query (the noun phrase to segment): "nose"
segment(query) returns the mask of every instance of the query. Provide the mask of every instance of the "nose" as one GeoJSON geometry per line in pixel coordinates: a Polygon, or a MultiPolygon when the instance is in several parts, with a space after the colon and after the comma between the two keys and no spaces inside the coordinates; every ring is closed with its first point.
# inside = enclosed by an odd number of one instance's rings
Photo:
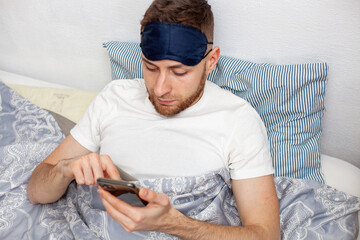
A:
{"type": "Polygon", "coordinates": [[[171,88],[170,81],[168,77],[166,72],[161,70],[156,81],[154,88],[154,92],[156,96],[160,97],[165,95],[171,92],[171,88]]]}

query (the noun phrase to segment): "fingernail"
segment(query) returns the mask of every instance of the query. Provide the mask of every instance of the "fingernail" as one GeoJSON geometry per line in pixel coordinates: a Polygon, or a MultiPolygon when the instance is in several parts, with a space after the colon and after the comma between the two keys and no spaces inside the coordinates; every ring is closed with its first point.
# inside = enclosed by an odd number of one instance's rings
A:
{"type": "Polygon", "coordinates": [[[142,188],[140,192],[140,194],[142,197],[146,197],[147,193],[148,195],[148,190],[144,188],[142,188]]]}

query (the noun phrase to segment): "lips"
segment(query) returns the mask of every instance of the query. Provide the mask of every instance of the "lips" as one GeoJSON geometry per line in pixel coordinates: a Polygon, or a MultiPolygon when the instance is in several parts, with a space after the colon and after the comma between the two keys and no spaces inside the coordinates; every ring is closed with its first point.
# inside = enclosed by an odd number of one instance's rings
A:
{"type": "Polygon", "coordinates": [[[170,100],[157,98],[158,103],[162,105],[171,105],[176,101],[174,100],[170,100]]]}

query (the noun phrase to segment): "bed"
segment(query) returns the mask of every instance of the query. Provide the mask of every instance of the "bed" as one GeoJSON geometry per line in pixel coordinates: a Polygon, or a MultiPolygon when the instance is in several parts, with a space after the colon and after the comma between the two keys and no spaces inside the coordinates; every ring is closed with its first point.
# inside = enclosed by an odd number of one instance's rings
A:
{"type": "MultiPolygon", "coordinates": [[[[248,101],[256,108],[266,124],[271,144],[276,173],[275,181],[281,210],[282,239],[359,239],[360,181],[360,117],[359,101],[360,51],[357,45],[360,39],[360,4],[354,0],[343,3],[333,0],[326,2],[303,1],[294,3],[283,0],[274,2],[244,1],[229,2],[209,0],[215,15],[215,43],[221,47],[221,59],[217,68],[208,79],[248,101]],[[290,134],[283,130],[288,128],[290,122],[302,131],[290,134]],[[282,137],[278,132],[286,132],[282,137]],[[281,145],[286,139],[288,144],[281,145]]],[[[139,22],[143,13],[151,1],[109,1],[105,4],[94,1],[0,1],[0,122],[0,239],[112,239],[120,234],[125,239],[169,239],[173,237],[154,232],[127,234],[106,213],[93,187],[71,185],[65,195],[57,204],[33,205],[27,199],[26,184],[35,166],[50,153],[69,132],[95,96],[108,82],[141,77],[141,65],[139,59],[139,22]]],[[[176,193],[173,188],[163,189],[163,185],[174,186],[174,179],[151,179],[137,182],[137,184],[168,193],[176,207],[191,217],[221,224],[240,224],[231,195],[228,174],[220,171],[205,177],[212,183],[200,180],[205,176],[176,179],[182,187],[176,193]],[[187,205],[181,201],[189,190],[199,200],[187,205]],[[193,182],[202,183],[206,190],[206,195],[194,186],[193,182]],[[228,186],[220,189],[216,186],[228,186]]]]}

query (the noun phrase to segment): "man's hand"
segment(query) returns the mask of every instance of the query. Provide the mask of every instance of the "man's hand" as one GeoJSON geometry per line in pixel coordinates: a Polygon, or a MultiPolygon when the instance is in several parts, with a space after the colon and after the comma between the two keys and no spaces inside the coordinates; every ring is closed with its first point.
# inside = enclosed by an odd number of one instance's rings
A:
{"type": "Polygon", "coordinates": [[[120,180],[121,179],[118,171],[116,167],[113,163],[111,159],[108,155],[100,155],[96,153],[92,153],[79,157],[77,157],[72,159],[62,160],[58,163],[61,165],[64,176],[77,182],[77,184],[81,184],[92,185],[96,183],[97,178],[103,177],[108,178],[120,180]]]}
{"type": "Polygon", "coordinates": [[[101,199],[109,215],[123,227],[125,231],[129,232],[138,231],[156,231],[167,232],[167,226],[170,226],[172,222],[176,222],[176,219],[182,215],[170,205],[169,197],[165,194],[159,194],[149,189],[141,188],[139,194],[140,198],[148,202],[147,207],[135,207],[124,202],[101,188],[98,189],[101,199]]]}
{"type": "Polygon", "coordinates": [[[279,216],[279,208],[272,176],[271,175],[251,179],[241,180],[233,180],[233,186],[234,194],[238,208],[239,214],[242,220],[242,226],[232,226],[216,225],[194,219],[187,217],[171,206],[168,196],[164,194],[158,194],[151,190],[142,188],[139,194],[140,198],[149,202],[146,207],[135,207],[128,204],[115,197],[108,192],[100,188],[98,190],[101,199],[109,215],[123,227],[127,232],[138,231],[158,231],[174,235],[182,239],[194,239],[198,240],[221,239],[280,239],[279,216]]]}
{"type": "Polygon", "coordinates": [[[75,179],[78,184],[94,185],[98,177],[106,177],[116,179],[120,179],[119,173],[109,156],[105,155],[100,156],[99,154],[91,152],[78,143],[70,134],[59,145],[45,160],[36,167],[31,177],[27,187],[28,196],[31,203],[35,204],[40,203],[49,203],[57,201],[66,191],[69,184],[75,179]]]}

